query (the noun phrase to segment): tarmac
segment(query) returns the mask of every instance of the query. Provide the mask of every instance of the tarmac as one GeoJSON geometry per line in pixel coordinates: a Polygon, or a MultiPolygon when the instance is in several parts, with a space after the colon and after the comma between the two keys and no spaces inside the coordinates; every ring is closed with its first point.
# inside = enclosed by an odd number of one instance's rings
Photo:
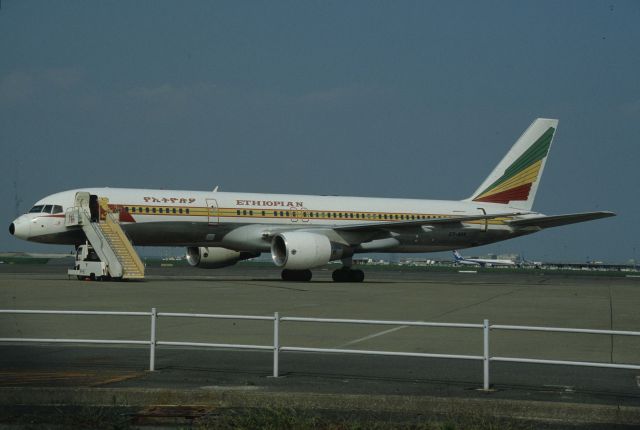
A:
{"type": "MultiPolygon", "coordinates": [[[[491,392],[482,391],[482,361],[328,353],[280,352],[279,377],[274,379],[272,351],[159,346],[156,350],[156,371],[149,372],[149,346],[139,345],[90,345],[10,342],[0,343],[0,406],[83,405],[261,407],[282,406],[331,410],[371,410],[405,414],[483,412],[493,416],[552,422],[640,426],[640,370],[610,369],[556,365],[491,362],[491,392]]],[[[220,314],[331,318],[483,324],[485,317],[493,324],[504,324],[632,331],[640,331],[640,279],[627,277],[567,276],[544,273],[520,274],[499,270],[483,273],[369,270],[364,284],[332,283],[329,270],[314,271],[314,280],[307,283],[281,282],[278,270],[244,265],[225,269],[151,268],[144,282],[91,282],[68,279],[62,266],[1,265],[0,270],[0,309],[143,311],[220,314]]],[[[482,355],[482,329],[307,323],[282,321],[280,325],[281,346],[474,355],[482,355]]],[[[500,356],[640,365],[640,337],[492,330],[491,355],[500,356]]],[[[1,338],[37,338],[149,340],[150,317],[30,315],[0,314],[1,338]]],[[[274,322],[160,317],[157,326],[158,340],[272,346],[274,322]]]]}

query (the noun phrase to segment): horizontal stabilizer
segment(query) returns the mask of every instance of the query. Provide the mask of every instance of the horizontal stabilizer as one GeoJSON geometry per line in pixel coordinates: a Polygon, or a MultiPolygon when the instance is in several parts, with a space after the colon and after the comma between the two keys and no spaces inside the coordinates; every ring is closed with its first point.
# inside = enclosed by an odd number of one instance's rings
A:
{"type": "Polygon", "coordinates": [[[555,227],[570,224],[583,222],[603,218],[615,216],[615,213],[607,211],[601,211],[599,212],[593,212],[570,214],[563,215],[545,216],[516,220],[508,222],[510,226],[519,228],[532,227],[537,227],[541,229],[555,227]]]}

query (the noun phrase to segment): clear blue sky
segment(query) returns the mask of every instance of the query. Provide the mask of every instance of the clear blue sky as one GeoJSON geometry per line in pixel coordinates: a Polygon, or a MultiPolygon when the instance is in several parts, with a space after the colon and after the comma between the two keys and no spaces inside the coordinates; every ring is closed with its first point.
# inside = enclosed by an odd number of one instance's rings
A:
{"type": "Polygon", "coordinates": [[[466,198],[478,185],[535,117],[560,118],[560,125],[533,209],[552,214],[596,210],[614,210],[619,217],[555,229],[465,253],[524,252],[529,258],[583,261],[587,258],[616,262],[640,256],[639,226],[640,94],[640,1],[443,1],[297,1],[285,2],[243,1],[44,1],[2,0],[0,15],[0,171],[2,176],[0,217],[5,223],[5,233],[0,236],[0,250],[68,251],[66,247],[44,247],[17,241],[6,229],[13,218],[43,196],[57,191],[86,186],[141,187],[209,190],[219,184],[224,191],[242,191],[455,199],[466,198]]]}

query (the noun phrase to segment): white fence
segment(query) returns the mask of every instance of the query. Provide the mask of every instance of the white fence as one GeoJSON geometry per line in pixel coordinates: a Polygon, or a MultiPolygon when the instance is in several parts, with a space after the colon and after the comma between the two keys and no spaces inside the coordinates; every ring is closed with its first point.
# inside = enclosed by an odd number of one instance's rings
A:
{"type": "Polygon", "coordinates": [[[352,354],[474,360],[483,362],[483,390],[490,390],[490,362],[510,362],[578,366],[624,369],[640,369],[640,365],[592,362],[534,359],[515,357],[490,356],[490,331],[495,330],[508,330],[571,333],[625,336],[640,336],[640,331],[605,330],[507,325],[490,325],[486,318],[481,324],[448,323],[432,322],[314,318],[292,317],[280,317],[278,312],[271,316],[226,315],[212,314],[173,313],[157,312],[155,307],[149,312],[77,311],[51,310],[0,310],[0,314],[40,314],[150,317],[150,336],[148,340],[78,339],[44,338],[0,338],[0,342],[76,343],[87,344],[122,344],[149,345],[149,370],[154,372],[156,348],[160,346],[179,346],[273,351],[273,377],[279,377],[279,352],[299,352],[352,354]],[[481,329],[483,340],[483,350],[482,355],[443,354],[350,349],[318,348],[291,346],[281,346],[280,341],[280,326],[282,322],[377,325],[481,329]],[[269,345],[182,342],[178,341],[157,341],[157,319],[162,317],[202,318],[265,321],[273,321],[273,343],[269,345]]]}

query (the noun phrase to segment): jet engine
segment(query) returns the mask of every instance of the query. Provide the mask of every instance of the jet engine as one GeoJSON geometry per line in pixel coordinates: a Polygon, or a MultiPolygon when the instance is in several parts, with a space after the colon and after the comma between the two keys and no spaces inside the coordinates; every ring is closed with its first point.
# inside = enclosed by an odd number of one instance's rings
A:
{"type": "Polygon", "coordinates": [[[220,268],[230,266],[235,264],[239,261],[255,257],[259,255],[247,252],[241,252],[219,247],[187,247],[186,258],[189,265],[196,267],[209,269],[220,268]]]}
{"type": "Polygon", "coordinates": [[[275,236],[272,241],[271,246],[272,259],[276,265],[285,269],[298,270],[305,270],[321,266],[326,264],[330,261],[342,258],[348,256],[345,248],[341,245],[331,243],[327,237],[321,234],[306,232],[301,232],[293,231],[281,233],[275,236]]]}

